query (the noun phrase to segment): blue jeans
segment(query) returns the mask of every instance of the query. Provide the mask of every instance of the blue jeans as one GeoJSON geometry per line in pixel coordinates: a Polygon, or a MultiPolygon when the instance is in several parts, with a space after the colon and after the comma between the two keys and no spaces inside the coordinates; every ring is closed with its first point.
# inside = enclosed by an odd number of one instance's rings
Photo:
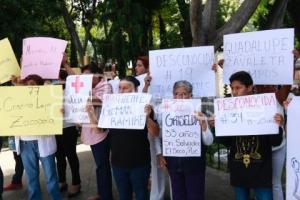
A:
{"type": "Polygon", "coordinates": [[[23,163],[26,175],[27,175],[28,189],[29,200],[42,200],[42,195],[40,187],[39,176],[39,160],[40,160],[43,168],[47,185],[47,190],[50,195],[52,200],[62,200],[59,189],[57,171],[56,173],[55,155],[53,154],[46,157],[40,157],[38,148],[38,144],[37,139],[33,141],[20,141],[21,156],[23,163]]]}
{"type": "Polygon", "coordinates": [[[96,165],[96,169],[97,187],[98,194],[101,198],[101,200],[112,200],[112,179],[110,163],[109,156],[110,156],[109,137],[107,137],[102,141],[94,145],[91,145],[91,148],[96,165]]]}
{"type": "Polygon", "coordinates": [[[150,164],[145,166],[132,169],[127,169],[115,167],[113,165],[113,173],[119,194],[120,200],[132,200],[132,192],[136,193],[135,194],[136,200],[148,200],[149,198],[149,194],[148,187],[147,189],[151,169],[150,164]]]}
{"type": "MultiPolygon", "coordinates": [[[[256,200],[273,200],[272,193],[272,188],[253,188],[255,194],[256,200]]],[[[250,200],[250,190],[249,188],[239,187],[234,187],[236,198],[236,200],[250,200]]]]}

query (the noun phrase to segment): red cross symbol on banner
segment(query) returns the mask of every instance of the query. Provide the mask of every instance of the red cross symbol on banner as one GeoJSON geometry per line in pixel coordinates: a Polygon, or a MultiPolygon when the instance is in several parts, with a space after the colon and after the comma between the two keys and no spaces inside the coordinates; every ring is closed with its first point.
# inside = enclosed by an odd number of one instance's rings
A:
{"type": "Polygon", "coordinates": [[[80,82],[80,77],[78,76],[76,76],[75,80],[76,81],[71,83],[71,87],[74,87],[75,89],[75,93],[79,93],[80,88],[83,87],[84,87],[84,83],[82,82],[80,82]]]}

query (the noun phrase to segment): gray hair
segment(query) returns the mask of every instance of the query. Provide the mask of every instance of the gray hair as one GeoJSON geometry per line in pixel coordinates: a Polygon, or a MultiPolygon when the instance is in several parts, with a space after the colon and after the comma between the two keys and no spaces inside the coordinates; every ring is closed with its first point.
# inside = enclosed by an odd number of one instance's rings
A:
{"type": "Polygon", "coordinates": [[[179,87],[184,87],[190,95],[191,93],[192,95],[193,89],[193,87],[191,83],[187,81],[183,80],[175,82],[173,88],[173,92],[179,87]]]}

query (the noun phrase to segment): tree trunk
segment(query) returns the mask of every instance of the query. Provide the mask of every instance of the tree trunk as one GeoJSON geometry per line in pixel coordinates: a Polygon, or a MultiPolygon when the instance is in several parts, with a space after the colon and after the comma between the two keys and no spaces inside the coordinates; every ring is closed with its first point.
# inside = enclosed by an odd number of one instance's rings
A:
{"type": "Polygon", "coordinates": [[[217,33],[215,37],[213,39],[209,40],[207,44],[211,44],[215,46],[215,49],[217,49],[222,45],[223,41],[223,37],[225,34],[236,33],[241,31],[243,27],[247,24],[250,18],[253,14],[258,6],[261,0],[245,0],[236,12],[230,19],[230,20],[219,29],[216,31],[217,33]]]}
{"type": "Polygon", "coordinates": [[[190,47],[192,44],[192,39],[191,30],[189,14],[189,8],[188,4],[186,4],[184,0],[177,0],[178,7],[182,17],[183,21],[180,21],[179,24],[180,34],[182,38],[183,44],[186,47],[190,47]]]}
{"type": "Polygon", "coordinates": [[[203,30],[205,35],[205,43],[209,42],[208,41],[216,36],[216,18],[217,12],[219,5],[219,0],[207,0],[207,2],[204,8],[202,19],[203,26],[203,30]]]}
{"type": "Polygon", "coordinates": [[[300,5],[299,0],[290,0],[288,3],[287,8],[288,12],[292,19],[294,23],[295,30],[295,34],[299,41],[300,41],[300,14],[299,16],[300,5]]]}
{"type": "Polygon", "coordinates": [[[284,17],[286,12],[287,4],[289,0],[276,0],[271,10],[269,16],[268,14],[268,19],[267,24],[265,28],[268,29],[274,29],[283,27],[284,17]]]}
{"type": "Polygon", "coordinates": [[[160,13],[158,16],[159,22],[160,38],[160,49],[163,49],[168,48],[168,43],[167,38],[166,27],[162,17],[160,13]]]}
{"type": "Polygon", "coordinates": [[[190,3],[190,23],[192,36],[193,40],[192,42],[192,46],[198,46],[205,43],[204,32],[202,26],[202,11],[203,9],[202,0],[191,0],[190,3]]]}
{"type": "Polygon", "coordinates": [[[76,29],[75,24],[74,24],[72,19],[68,12],[66,5],[64,1],[61,1],[61,7],[64,20],[65,23],[68,31],[71,37],[71,39],[78,53],[80,60],[80,64],[83,65],[84,51],[78,35],[76,31],[76,29]]]}
{"type": "Polygon", "coordinates": [[[71,50],[70,57],[70,65],[73,67],[78,67],[77,51],[77,50],[73,42],[73,40],[71,40],[71,44],[70,49],[71,50]]]}

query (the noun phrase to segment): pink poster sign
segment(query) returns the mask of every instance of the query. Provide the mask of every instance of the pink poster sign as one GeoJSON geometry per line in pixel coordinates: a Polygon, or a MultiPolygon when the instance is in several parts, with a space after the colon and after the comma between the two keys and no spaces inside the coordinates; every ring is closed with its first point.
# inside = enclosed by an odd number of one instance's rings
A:
{"type": "Polygon", "coordinates": [[[34,38],[27,38],[23,40],[23,51],[22,60],[21,77],[22,79],[31,74],[36,74],[40,76],[45,79],[58,79],[60,66],[67,43],[68,42],[63,40],[52,38],[36,37],[34,38]]]}

